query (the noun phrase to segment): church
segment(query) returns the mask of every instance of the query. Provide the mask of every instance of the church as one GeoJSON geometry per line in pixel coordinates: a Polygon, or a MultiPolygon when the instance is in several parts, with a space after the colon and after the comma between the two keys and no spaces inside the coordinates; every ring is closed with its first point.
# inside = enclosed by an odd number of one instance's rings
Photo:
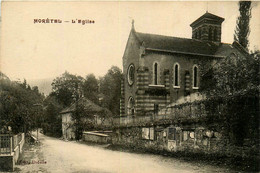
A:
{"type": "Polygon", "coordinates": [[[130,32],[123,57],[123,71],[124,79],[121,84],[120,116],[131,116],[135,117],[150,114],[157,115],[159,111],[163,109],[168,105],[174,103],[183,98],[194,96],[199,93],[201,83],[200,74],[200,70],[203,62],[208,61],[214,63],[223,58],[229,58],[233,56],[243,56],[245,51],[239,43],[235,42],[232,44],[222,43],[221,38],[223,18],[207,12],[189,25],[192,27],[192,38],[190,39],[137,32],[134,27],[134,22],[132,22],[132,28],[130,32]]]}

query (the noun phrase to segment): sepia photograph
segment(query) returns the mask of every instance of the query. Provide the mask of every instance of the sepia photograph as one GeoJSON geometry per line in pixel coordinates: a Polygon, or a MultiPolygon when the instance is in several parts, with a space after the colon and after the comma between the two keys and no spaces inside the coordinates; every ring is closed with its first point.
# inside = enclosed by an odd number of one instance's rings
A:
{"type": "Polygon", "coordinates": [[[260,1],[93,1],[53,0],[49,1],[37,0],[0,0],[0,155],[0,172],[45,173],[212,173],[260,172],[260,116],[259,111],[260,69],[260,1]]]}

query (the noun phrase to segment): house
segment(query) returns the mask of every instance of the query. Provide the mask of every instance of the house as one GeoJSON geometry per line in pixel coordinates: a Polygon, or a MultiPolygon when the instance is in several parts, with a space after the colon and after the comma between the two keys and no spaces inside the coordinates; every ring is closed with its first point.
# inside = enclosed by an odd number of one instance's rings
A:
{"type": "Polygon", "coordinates": [[[221,135],[219,131],[213,131],[208,129],[201,123],[188,121],[194,116],[199,117],[206,114],[204,109],[205,105],[201,102],[197,104],[192,104],[192,102],[205,99],[199,92],[201,84],[201,69],[205,63],[213,64],[224,58],[231,58],[235,56],[246,56],[247,53],[239,43],[235,42],[232,44],[222,43],[221,38],[223,18],[207,12],[189,25],[192,27],[192,39],[159,35],[137,32],[132,21],[132,26],[123,56],[123,74],[124,78],[121,84],[120,117],[114,120],[118,125],[114,142],[119,143],[145,144],[157,144],[170,150],[176,150],[185,146],[193,148],[200,146],[206,150],[205,148],[214,146],[210,141],[213,136],[218,140],[221,135]],[[182,116],[186,121],[179,121],[182,116]]]}
{"type": "MultiPolygon", "coordinates": [[[[111,124],[111,120],[110,118],[112,114],[110,111],[97,105],[91,101],[85,98],[80,98],[77,103],[78,104],[83,105],[85,110],[86,109],[90,110],[94,113],[88,118],[82,118],[82,122],[90,122],[92,127],[85,127],[88,128],[94,128],[98,129],[100,126],[101,128],[111,124]]],[[[63,139],[71,140],[75,139],[75,131],[74,120],[72,119],[72,115],[73,113],[76,109],[76,103],[73,103],[68,107],[64,109],[60,112],[60,114],[62,118],[62,131],[63,139]]]]}

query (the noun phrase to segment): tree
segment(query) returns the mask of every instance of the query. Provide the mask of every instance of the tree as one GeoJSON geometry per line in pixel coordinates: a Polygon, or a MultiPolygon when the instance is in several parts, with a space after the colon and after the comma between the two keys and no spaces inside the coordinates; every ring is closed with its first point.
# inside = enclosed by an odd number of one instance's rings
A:
{"type": "Polygon", "coordinates": [[[59,104],[55,97],[53,96],[48,96],[44,101],[44,109],[42,126],[44,134],[50,135],[51,136],[60,137],[62,134],[62,120],[60,115],[59,114],[63,107],[63,105],[59,104]]]}
{"type": "Polygon", "coordinates": [[[120,111],[120,105],[121,87],[121,81],[123,77],[121,69],[115,66],[112,66],[104,77],[100,79],[100,90],[104,95],[103,103],[104,107],[105,107],[113,113],[113,115],[119,115],[120,111]]]}
{"type": "Polygon", "coordinates": [[[259,110],[259,92],[260,70],[259,72],[260,62],[259,53],[256,52],[250,55],[248,54],[232,54],[228,57],[222,59],[217,63],[213,65],[204,72],[203,72],[201,84],[202,92],[204,92],[208,99],[209,105],[216,105],[221,106],[221,109],[217,111],[211,113],[216,115],[221,118],[229,140],[233,143],[238,145],[242,145],[245,138],[251,136],[255,136],[251,139],[257,139],[259,126],[259,118],[258,114],[259,110]]]}
{"type": "Polygon", "coordinates": [[[247,51],[248,49],[249,43],[248,38],[250,31],[250,26],[249,24],[251,16],[251,1],[239,1],[239,8],[240,14],[238,18],[237,19],[237,24],[234,36],[234,40],[239,42],[247,51]]]}
{"type": "Polygon", "coordinates": [[[49,95],[55,96],[58,102],[66,107],[68,106],[75,101],[76,98],[79,93],[80,97],[79,95],[80,98],[82,94],[82,88],[84,81],[84,80],[81,76],[73,75],[67,72],[65,72],[59,77],[55,78],[52,84],[52,93],[49,95]]]}
{"type": "Polygon", "coordinates": [[[9,78],[4,75],[1,75],[0,80],[0,86],[1,90],[0,95],[0,114],[1,112],[0,121],[0,126],[3,127],[11,126],[13,133],[23,132],[27,132],[33,129],[39,127],[35,117],[42,113],[38,108],[32,105],[41,104],[44,98],[44,96],[40,94],[37,90],[32,90],[30,86],[26,83],[25,79],[23,83],[11,81],[9,78]]]}
{"type": "Polygon", "coordinates": [[[90,74],[86,76],[86,80],[84,81],[83,88],[84,97],[85,97],[92,101],[96,104],[98,104],[98,94],[99,82],[96,78],[94,74],[90,74]]]}
{"type": "Polygon", "coordinates": [[[79,100],[72,105],[72,119],[74,122],[73,127],[74,125],[75,132],[75,136],[76,140],[79,140],[82,136],[82,132],[85,130],[93,130],[93,129],[95,125],[94,119],[97,114],[98,116],[99,114],[100,118],[107,117],[107,115],[110,115],[108,111],[107,113],[107,110],[95,104],[91,101],[85,98],[80,98],[79,100]]]}

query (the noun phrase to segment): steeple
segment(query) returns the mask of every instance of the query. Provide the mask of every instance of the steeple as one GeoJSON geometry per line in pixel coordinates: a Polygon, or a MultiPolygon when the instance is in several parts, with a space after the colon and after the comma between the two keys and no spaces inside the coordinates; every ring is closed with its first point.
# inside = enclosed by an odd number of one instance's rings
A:
{"type": "Polygon", "coordinates": [[[135,30],[134,23],[134,19],[132,19],[132,30],[135,30]]]}
{"type": "Polygon", "coordinates": [[[225,19],[218,16],[212,14],[207,11],[207,12],[196,20],[191,24],[190,25],[192,28],[192,39],[197,39],[207,41],[221,42],[221,25],[224,20],[225,19]]]}

